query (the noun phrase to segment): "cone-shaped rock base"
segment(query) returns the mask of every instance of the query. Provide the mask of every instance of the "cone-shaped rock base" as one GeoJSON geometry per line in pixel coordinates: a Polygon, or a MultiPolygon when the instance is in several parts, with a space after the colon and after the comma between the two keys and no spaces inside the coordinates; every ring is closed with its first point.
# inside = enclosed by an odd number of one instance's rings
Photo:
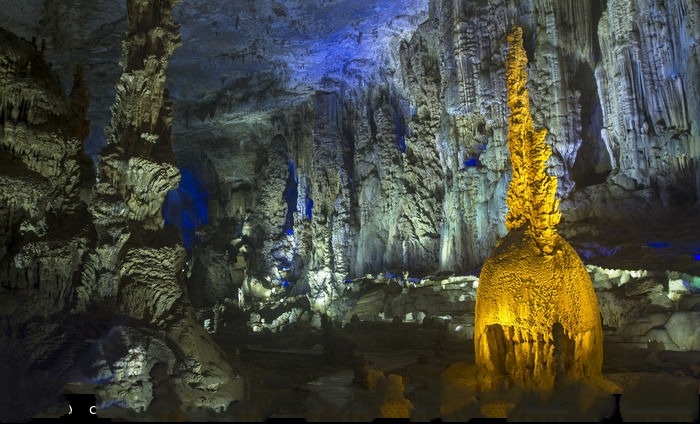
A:
{"type": "Polygon", "coordinates": [[[603,360],[603,334],[597,300],[590,277],[575,250],[561,236],[555,235],[553,254],[544,255],[533,239],[523,231],[511,231],[502,241],[484,265],[480,277],[476,300],[475,331],[476,363],[488,372],[507,376],[516,384],[540,390],[552,390],[556,374],[578,379],[600,380],[603,360]]]}

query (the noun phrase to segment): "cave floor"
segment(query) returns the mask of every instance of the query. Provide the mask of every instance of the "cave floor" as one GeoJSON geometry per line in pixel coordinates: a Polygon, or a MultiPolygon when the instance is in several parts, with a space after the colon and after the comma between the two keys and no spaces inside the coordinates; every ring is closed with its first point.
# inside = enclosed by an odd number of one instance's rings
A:
{"type": "MultiPolygon", "coordinates": [[[[486,393],[475,393],[466,388],[449,387],[440,376],[452,364],[474,364],[473,341],[446,338],[444,331],[403,323],[356,323],[334,330],[331,339],[319,332],[289,330],[280,334],[248,334],[242,337],[239,331],[224,331],[217,335],[217,342],[228,352],[231,363],[247,380],[246,400],[232,404],[225,413],[193,412],[175,415],[162,406],[134,416],[117,410],[104,410],[98,415],[117,421],[159,421],[166,420],[209,421],[263,421],[273,418],[303,418],[307,421],[371,421],[379,416],[380,395],[353,383],[355,358],[363,357],[370,369],[403,376],[404,397],[413,403],[410,421],[467,421],[472,418],[484,418],[481,407],[487,404],[509,406],[508,421],[597,421],[610,415],[615,409],[614,396],[598,392],[578,383],[562,383],[546,401],[517,387],[486,393]],[[324,351],[323,343],[334,347],[324,351]]],[[[698,415],[700,400],[700,352],[652,351],[618,343],[605,343],[604,375],[624,388],[619,409],[624,421],[688,422],[698,415]]]]}
{"type": "MultiPolygon", "coordinates": [[[[289,328],[280,333],[250,333],[244,324],[223,328],[214,338],[227,354],[231,365],[247,380],[246,399],[233,404],[224,413],[204,412],[178,412],[176,403],[156,397],[153,403],[158,405],[141,414],[135,414],[116,408],[100,411],[98,415],[116,421],[263,421],[270,418],[303,418],[307,421],[370,421],[379,416],[380,394],[355,384],[354,358],[363,357],[369,368],[385,375],[396,374],[403,376],[404,396],[413,404],[410,421],[428,421],[439,418],[445,421],[462,421],[483,417],[481,406],[492,404],[510,405],[507,421],[598,421],[614,411],[614,397],[594,393],[577,383],[563,383],[546,402],[515,388],[486,393],[474,393],[462,388],[448,387],[441,375],[452,364],[474,364],[474,341],[451,337],[444,328],[409,323],[361,322],[334,329],[332,336],[306,327],[289,328]]],[[[605,343],[604,375],[622,387],[620,411],[623,421],[688,422],[700,414],[700,352],[656,351],[610,340],[605,343]]],[[[647,269],[661,272],[671,269],[700,276],[700,213],[683,217],[675,216],[635,231],[630,228],[591,225],[591,232],[566,237],[577,250],[591,253],[594,257],[584,259],[584,263],[619,269],[647,269]]]]}

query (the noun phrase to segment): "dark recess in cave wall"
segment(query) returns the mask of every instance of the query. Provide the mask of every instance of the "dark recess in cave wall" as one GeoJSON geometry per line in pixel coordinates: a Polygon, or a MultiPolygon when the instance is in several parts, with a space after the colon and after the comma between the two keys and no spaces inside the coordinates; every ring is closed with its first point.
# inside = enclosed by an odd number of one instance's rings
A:
{"type": "Polygon", "coordinates": [[[296,174],[294,162],[290,159],[288,161],[288,175],[284,191],[282,195],[284,201],[287,205],[287,209],[285,221],[283,228],[283,231],[287,234],[291,235],[294,231],[293,227],[294,225],[294,217],[297,211],[297,200],[298,192],[297,188],[298,182],[296,174]]]}
{"type": "Polygon", "coordinates": [[[572,168],[572,176],[578,189],[597,184],[603,183],[611,172],[611,165],[608,153],[601,136],[603,121],[602,111],[598,96],[595,78],[592,70],[587,63],[580,63],[572,80],[572,86],[581,93],[579,101],[581,106],[581,137],[582,141],[572,168]]]}
{"type": "Polygon", "coordinates": [[[602,55],[598,35],[598,25],[600,20],[602,16],[603,11],[607,8],[607,0],[593,0],[592,3],[592,20],[593,24],[591,30],[591,39],[593,48],[594,60],[596,64],[600,60],[602,55]]]}

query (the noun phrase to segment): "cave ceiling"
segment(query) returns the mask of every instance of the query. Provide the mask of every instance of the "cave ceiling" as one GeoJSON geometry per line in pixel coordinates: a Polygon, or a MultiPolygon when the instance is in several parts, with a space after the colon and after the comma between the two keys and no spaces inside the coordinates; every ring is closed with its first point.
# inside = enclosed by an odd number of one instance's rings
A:
{"type": "MultiPolygon", "coordinates": [[[[390,56],[398,53],[398,43],[428,17],[428,0],[406,0],[387,2],[379,0],[291,0],[280,1],[264,0],[184,0],[175,5],[174,19],[181,27],[182,44],[175,52],[168,66],[167,86],[174,101],[176,145],[179,134],[205,133],[219,137],[226,137],[225,128],[228,123],[249,119],[253,121],[266,111],[288,102],[293,102],[316,90],[337,91],[344,87],[366,83],[381,71],[390,74],[395,63],[390,56]]],[[[127,30],[126,2],[109,0],[88,1],[84,0],[55,1],[49,0],[4,0],[0,13],[0,21],[7,29],[28,40],[35,38],[38,45],[45,39],[45,55],[59,74],[65,87],[69,90],[75,65],[82,64],[85,68],[85,78],[91,93],[91,103],[88,116],[95,128],[104,128],[109,120],[109,113],[114,97],[114,88],[120,72],[120,44],[127,30]]]]}

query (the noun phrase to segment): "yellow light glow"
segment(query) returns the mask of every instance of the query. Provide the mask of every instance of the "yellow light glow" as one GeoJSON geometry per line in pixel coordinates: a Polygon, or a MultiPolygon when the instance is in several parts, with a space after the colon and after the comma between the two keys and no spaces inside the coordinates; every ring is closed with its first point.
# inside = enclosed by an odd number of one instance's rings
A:
{"type": "Polygon", "coordinates": [[[522,29],[516,28],[508,35],[509,49],[506,65],[506,78],[510,111],[508,137],[513,173],[507,199],[509,209],[506,219],[508,233],[482,267],[477,291],[475,315],[475,350],[477,366],[491,374],[505,376],[516,384],[542,390],[552,390],[558,370],[571,378],[592,380],[602,387],[603,337],[597,299],[589,275],[575,250],[558,234],[555,227],[561,219],[556,196],[557,178],[546,174],[546,162],[552,152],[546,141],[546,130],[535,130],[530,112],[526,70],[527,58],[522,45],[522,29]]]}
{"type": "Polygon", "coordinates": [[[508,36],[509,49],[506,61],[506,78],[509,112],[508,144],[511,155],[512,177],[507,197],[509,211],[506,217],[506,225],[509,231],[522,228],[535,238],[539,247],[546,253],[551,253],[553,241],[556,235],[556,226],[560,220],[560,214],[556,197],[557,178],[546,174],[546,163],[552,152],[546,141],[547,129],[535,130],[529,107],[529,92],[527,88],[527,57],[522,45],[522,28],[516,27],[508,36]]]}

